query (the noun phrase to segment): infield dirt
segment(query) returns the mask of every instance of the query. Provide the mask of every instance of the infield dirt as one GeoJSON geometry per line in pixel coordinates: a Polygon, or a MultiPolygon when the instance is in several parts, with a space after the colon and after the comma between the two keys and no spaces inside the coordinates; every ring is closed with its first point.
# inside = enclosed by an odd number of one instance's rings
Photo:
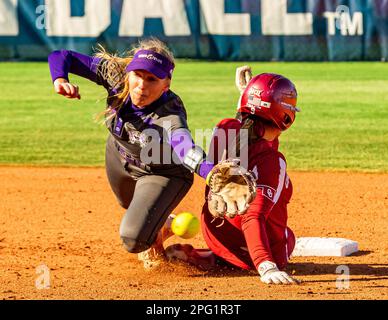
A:
{"type": "MultiPolygon", "coordinates": [[[[221,268],[207,272],[179,263],[167,262],[159,269],[152,272],[145,271],[135,255],[127,253],[122,246],[118,231],[124,210],[117,204],[108,184],[103,168],[48,168],[26,167],[0,167],[1,184],[0,191],[1,202],[0,207],[0,298],[7,299],[232,299],[388,299],[388,174],[288,172],[295,190],[289,208],[289,225],[298,237],[314,236],[347,238],[358,242],[360,251],[350,257],[293,257],[286,271],[304,282],[298,286],[269,286],[261,283],[256,272],[221,268]],[[350,273],[349,288],[337,289],[337,281],[342,274],[336,272],[338,266],[348,266],[350,273]],[[50,283],[50,288],[40,289],[36,284],[43,266],[47,267],[50,283]]],[[[192,189],[174,212],[190,211],[199,216],[203,202],[204,181],[196,179],[192,189]]],[[[199,248],[205,248],[206,244],[199,233],[194,239],[183,240],[175,236],[167,241],[166,245],[174,243],[190,243],[199,248]]]]}

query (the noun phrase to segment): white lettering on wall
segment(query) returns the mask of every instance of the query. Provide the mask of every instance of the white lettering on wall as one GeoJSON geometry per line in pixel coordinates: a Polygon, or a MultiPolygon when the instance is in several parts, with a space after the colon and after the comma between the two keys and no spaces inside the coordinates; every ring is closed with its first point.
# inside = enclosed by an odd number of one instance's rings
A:
{"type": "Polygon", "coordinates": [[[336,19],[337,13],[335,12],[324,12],[323,16],[327,19],[327,24],[328,34],[331,35],[335,35],[336,31],[336,19]]]}
{"type": "Polygon", "coordinates": [[[313,17],[312,13],[287,13],[287,0],[261,0],[262,35],[313,35],[313,17]]]}
{"type": "Polygon", "coordinates": [[[364,32],[363,27],[363,14],[360,12],[355,12],[353,15],[353,19],[349,12],[324,12],[323,16],[327,19],[327,29],[328,35],[332,36],[336,34],[336,26],[339,27],[342,36],[350,36],[363,35],[364,32]]]}
{"type": "Polygon", "coordinates": [[[344,20],[345,20],[343,28],[341,29],[342,35],[347,35],[351,36],[358,35],[363,35],[363,14],[360,12],[355,12],[353,16],[353,21],[349,13],[344,20]]]}
{"type": "Polygon", "coordinates": [[[19,34],[19,30],[17,13],[17,9],[18,1],[16,0],[2,0],[0,3],[0,36],[16,36],[19,34]]]}
{"type": "Polygon", "coordinates": [[[111,24],[111,9],[110,0],[85,0],[85,15],[82,17],[71,17],[71,9],[70,0],[46,0],[47,11],[47,36],[62,36],[85,37],[97,37],[111,24]]]}
{"type": "Polygon", "coordinates": [[[225,4],[224,0],[200,0],[201,20],[201,34],[226,35],[251,35],[251,31],[250,14],[244,13],[225,14],[225,4]]]}
{"type": "Polygon", "coordinates": [[[144,20],[147,18],[162,18],[165,36],[187,36],[191,35],[190,29],[183,0],[124,0],[119,31],[119,36],[142,36],[144,33],[144,20]]]}
{"type": "MultiPolygon", "coordinates": [[[[45,4],[37,7],[35,11],[36,16],[35,25],[37,29],[47,29],[47,36],[80,37],[98,37],[111,23],[111,0],[85,0],[85,14],[81,17],[71,16],[71,0],[45,0],[45,4]]],[[[158,18],[162,20],[165,36],[190,36],[191,32],[184,0],[124,0],[120,19],[119,36],[124,37],[131,36],[136,37],[143,36],[145,18],[158,18]]],[[[261,0],[261,29],[264,36],[284,35],[288,36],[299,35],[313,35],[313,13],[288,13],[288,0],[261,0]]],[[[201,34],[224,35],[236,35],[247,36],[251,35],[251,21],[249,13],[225,13],[225,0],[199,0],[201,30],[201,34]]],[[[338,6],[336,12],[324,12],[323,17],[327,18],[327,34],[332,36],[336,34],[336,29],[341,36],[359,36],[364,34],[363,15],[362,11],[351,13],[349,8],[345,6],[338,6]]],[[[0,0],[0,36],[19,36],[18,0],[0,0]]]]}

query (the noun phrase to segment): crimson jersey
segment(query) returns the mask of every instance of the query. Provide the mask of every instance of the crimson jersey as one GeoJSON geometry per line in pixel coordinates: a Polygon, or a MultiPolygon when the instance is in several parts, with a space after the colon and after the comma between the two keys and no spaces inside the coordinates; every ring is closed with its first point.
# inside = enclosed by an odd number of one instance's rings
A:
{"type": "MultiPolygon", "coordinates": [[[[295,244],[295,238],[292,232],[287,226],[287,205],[292,195],[292,184],[286,172],[286,161],[284,157],[278,150],[278,139],[271,142],[261,139],[248,146],[248,169],[254,172],[257,178],[257,195],[255,199],[250,205],[248,210],[245,214],[232,219],[226,218],[223,224],[221,219],[214,220],[208,209],[207,201],[204,205],[201,221],[204,238],[210,249],[218,256],[232,264],[245,269],[257,269],[260,263],[267,260],[275,262],[280,269],[285,267],[295,244]]],[[[238,130],[241,126],[240,122],[234,119],[225,119],[217,126],[218,130],[222,129],[227,130],[238,130]]],[[[217,150],[217,141],[213,140],[214,150],[217,150]]]]}

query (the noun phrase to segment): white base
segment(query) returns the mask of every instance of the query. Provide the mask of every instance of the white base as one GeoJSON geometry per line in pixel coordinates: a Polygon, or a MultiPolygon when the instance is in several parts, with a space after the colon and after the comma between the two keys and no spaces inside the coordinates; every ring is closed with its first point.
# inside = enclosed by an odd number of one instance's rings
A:
{"type": "Polygon", "coordinates": [[[292,253],[292,257],[303,256],[337,256],[335,257],[347,256],[358,251],[358,242],[342,238],[334,238],[312,237],[301,237],[297,238],[295,247],[292,253]]]}

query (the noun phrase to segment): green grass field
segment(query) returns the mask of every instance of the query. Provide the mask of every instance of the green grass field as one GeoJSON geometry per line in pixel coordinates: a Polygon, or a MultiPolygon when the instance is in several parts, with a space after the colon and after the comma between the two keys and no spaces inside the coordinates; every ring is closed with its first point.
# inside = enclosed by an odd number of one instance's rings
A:
{"type": "MultiPolygon", "coordinates": [[[[299,94],[299,105],[302,110],[292,128],[281,136],[281,150],[286,156],[290,170],[312,170],[388,172],[388,64],[379,63],[249,63],[255,73],[268,72],[280,73],[294,80],[299,94]]],[[[78,101],[66,99],[54,93],[51,82],[47,63],[0,63],[0,164],[59,166],[104,166],[104,145],[108,130],[93,121],[93,116],[105,108],[105,92],[103,88],[73,75],[72,81],[80,86],[82,99],[78,101]]],[[[245,63],[178,61],[171,88],[183,99],[188,112],[190,129],[211,129],[221,118],[234,117],[238,93],[234,86],[235,68],[245,63]]]]}

